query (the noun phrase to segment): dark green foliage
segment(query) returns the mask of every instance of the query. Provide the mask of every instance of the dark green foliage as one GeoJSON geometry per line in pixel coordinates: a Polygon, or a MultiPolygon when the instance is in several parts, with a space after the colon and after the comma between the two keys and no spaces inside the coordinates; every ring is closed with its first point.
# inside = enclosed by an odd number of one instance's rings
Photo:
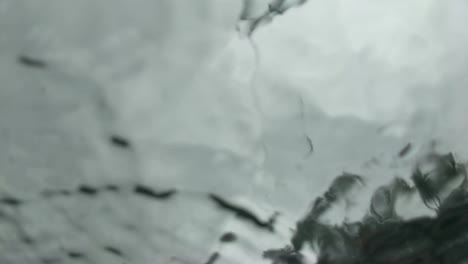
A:
{"type": "Polygon", "coordinates": [[[424,203],[427,207],[432,209],[437,210],[437,208],[440,204],[440,200],[438,196],[436,187],[433,184],[428,177],[427,174],[423,174],[420,169],[417,169],[413,172],[412,179],[424,203]],[[435,207],[431,205],[431,204],[435,204],[435,207]]]}
{"type": "Polygon", "coordinates": [[[364,183],[361,177],[346,173],[337,177],[323,195],[316,198],[312,208],[297,224],[296,230],[291,240],[292,247],[266,251],[264,255],[275,263],[290,264],[304,263],[303,258],[287,259],[299,252],[305,243],[318,247],[318,264],[456,264],[467,263],[468,259],[468,209],[468,181],[465,167],[455,161],[453,154],[449,153],[444,155],[433,155],[434,169],[424,174],[419,167],[415,169],[411,177],[415,187],[410,187],[408,183],[401,178],[397,178],[389,184],[378,188],[374,193],[372,197],[368,215],[363,218],[361,222],[348,223],[338,226],[333,226],[321,223],[320,217],[332,207],[338,201],[347,197],[347,193],[354,185],[364,183]],[[419,194],[425,205],[437,211],[436,217],[427,217],[405,220],[396,215],[395,208],[395,201],[400,196],[415,193],[419,194]],[[441,199],[440,193],[450,182],[457,179],[463,179],[462,183],[445,198],[441,199]]]}

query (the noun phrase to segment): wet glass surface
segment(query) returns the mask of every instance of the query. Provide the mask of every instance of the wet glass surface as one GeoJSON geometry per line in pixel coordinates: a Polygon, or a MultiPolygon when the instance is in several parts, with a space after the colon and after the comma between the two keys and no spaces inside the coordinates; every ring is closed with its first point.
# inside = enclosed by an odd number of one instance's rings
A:
{"type": "Polygon", "coordinates": [[[467,2],[422,0],[364,1],[239,0],[233,1],[197,0],[80,0],[0,0],[0,264],[42,263],[181,263],[185,264],[288,263],[368,264],[373,263],[464,263],[468,258],[463,248],[466,244],[464,168],[468,157],[467,83],[468,55],[467,2]]]}

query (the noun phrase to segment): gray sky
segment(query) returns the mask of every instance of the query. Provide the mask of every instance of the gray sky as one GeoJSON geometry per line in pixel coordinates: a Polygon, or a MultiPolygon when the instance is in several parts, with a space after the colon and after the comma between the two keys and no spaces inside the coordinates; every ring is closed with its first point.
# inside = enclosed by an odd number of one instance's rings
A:
{"type": "MultiPolygon", "coordinates": [[[[96,263],[116,263],[114,259],[95,249],[99,246],[116,242],[132,263],[166,263],[174,254],[188,263],[203,263],[214,250],[221,250],[220,263],[262,263],[261,250],[286,244],[292,228],[314,197],[323,191],[335,176],[345,170],[363,174],[369,181],[368,189],[358,199],[364,203],[374,188],[397,175],[406,176],[414,161],[428,150],[429,141],[437,138],[441,150],[454,150],[461,160],[468,158],[466,147],[468,126],[466,114],[468,56],[466,50],[468,43],[468,1],[392,0],[351,2],[342,0],[312,1],[291,9],[258,28],[252,35],[252,43],[235,32],[242,2],[210,0],[97,0],[0,0],[0,109],[2,154],[0,176],[4,192],[34,199],[36,193],[48,188],[71,188],[82,183],[97,184],[113,182],[123,185],[141,182],[160,189],[176,187],[186,190],[171,204],[142,203],[128,196],[104,198],[92,206],[84,199],[53,203],[40,201],[21,210],[18,218],[33,235],[50,237],[51,255],[58,256],[60,247],[73,247],[87,252],[96,263]],[[201,194],[212,191],[254,209],[265,220],[275,209],[282,212],[277,235],[262,233],[231,216],[218,212],[201,194]],[[116,132],[128,136],[136,146],[132,152],[117,151],[106,144],[106,135],[116,132]],[[42,71],[23,68],[16,63],[18,53],[44,59],[50,66],[42,71]],[[237,245],[220,247],[216,240],[223,231],[236,231],[241,238],[237,245]],[[414,150],[407,159],[396,160],[397,152],[409,141],[414,143],[414,150]],[[314,143],[314,153],[309,157],[307,137],[314,143]],[[137,226],[133,231],[123,228],[129,225],[137,226]],[[71,224],[70,219],[77,219],[78,226],[71,224]]],[[[7,246],[27,249],[30,255],[0,254],[13,263],[33,263],[48,250],[48,245],[31,248],[12,238],[7,246]]],[[[364,204],[349,212],[336,212],[336,219],[357,219],[367,210],[364,204]]],[[[268,4],[267,0],[254,3],[254,15],[261,14],[268,4]]],[[[0,223],[13,235],[14,227],[0,223]]]]}

